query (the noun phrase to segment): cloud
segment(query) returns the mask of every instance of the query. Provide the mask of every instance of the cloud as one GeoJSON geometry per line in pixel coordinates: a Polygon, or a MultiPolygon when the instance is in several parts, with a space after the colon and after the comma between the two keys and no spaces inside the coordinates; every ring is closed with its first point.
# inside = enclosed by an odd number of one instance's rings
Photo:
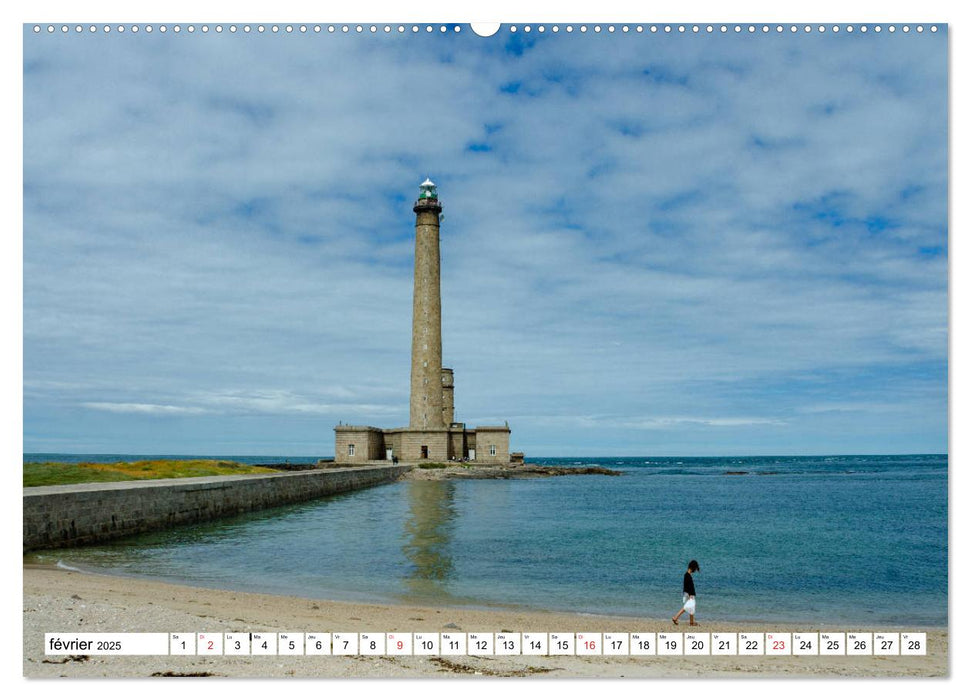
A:
{"type": "Polygon", "coordinates": [[[243,393],[213,394],[197,397],[197,401],[206,406],[206,411],[233,414],[247,413],[277,415],[302,414],[316,414],[331,415],[338,413],[382,416],[399,412],[402,408],[397,405],[387,405],[375,403],[356,403],[351,401],[329,402],[319,402],[305,396],[288,392],[276,392],[254,393],[243,393]]]}
{"type": "MultiPolygon", "coordinates": [[[[786,425],[786,421],[771,418],[749,417],[718,417],[676,416],[597,416],[577,415],[553,416],[530,416],[535,420],[548,425],[564,425],[591,430],[606,427],[639,430],[659,430],[685,426],[727,427],[775,425],[777,426],[786,425]]],[[[529,416],[519,416],[525,419],[529,416]]]]}
{"type": "Polygon", "coordinates": [[[670,416],[672,417],[655,417],[622,421],[621,426],[638,429],[661,429],[681,424],[721,427],[756,426],[763,425],[786,425],[784,420],[744,417],[706,418],[698,417],[670,416]]]}
{"type": "Polygon", "coordinates": [[[173,415],[179,414],[194,415],[205,413],[204,409],[193,407],[166,405],[135,403],[86,402],[81,405],[86,408],[114,413],[121,413],[173,415]]]}
{"type": "MultiPolygon", "coordinates": [[[[196,450],[255,429],[261,448],[284,452],[294,435],[273,448],[278,421],[252,428],[247,416],[312,417],[300,439],[325,455],[332,451],[332,426],[341,420],[395,426],[407,423],[414,198],[419,181],[431,174],[443,196],[442,273],[445,364],[455,368],[458,418],[492,423],[510,418],[516,447],[583,453],[598,449],[651,452],[692,433],[709,450],[757,451],[783,433],[774,449],[790,452],[821,449],[943,451],[947,443],[947,70],[945,33],[908,37],[847,35],[738,37],[572,36],[486,41],[469,36],[291,36],[272,43],[241,35],[46,37],[26,33],[24,45],[24,308],[25,450],[70,444],[69,436],[102,429],[66,415],[67,407],[98,405],[188,407],[207,420],[157,433],[169,453],[184,439],[196,450]],[[855,443],[803,407],[826,404],[894,406],[917,427],[907,437],[877,409],[852,412],[855,443]],[[613,415],[619,427],[605,446],[601,425],[571,432],[543,419],[613,415]]],[[[164,412],[115,411],[118,421],[164,416],[164,412]]]]}

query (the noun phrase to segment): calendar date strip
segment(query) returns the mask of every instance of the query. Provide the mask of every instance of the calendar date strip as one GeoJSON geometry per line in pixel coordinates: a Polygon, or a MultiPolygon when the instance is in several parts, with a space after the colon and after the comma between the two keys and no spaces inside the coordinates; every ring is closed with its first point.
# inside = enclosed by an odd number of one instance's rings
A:
{"type": "Polygon", "coordinates": [[[171,632],[162,633],[46,633],[44,643],[45,655],[254,656],[393,656],[397,655],[420,656],[723,656],[911,656],[928,654],[926,632],[628,632],[314,632],[171,632]]]}

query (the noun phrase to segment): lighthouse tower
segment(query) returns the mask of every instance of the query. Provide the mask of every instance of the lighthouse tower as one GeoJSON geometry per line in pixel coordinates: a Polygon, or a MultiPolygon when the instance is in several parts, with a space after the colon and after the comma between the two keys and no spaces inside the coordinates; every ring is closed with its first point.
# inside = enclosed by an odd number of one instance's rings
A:
{"type": "Polygon", "coordinates": [[[339,464],[358,464],[370,462],[403,460],[410,463],[461,460],[471,463],[501,464],[522,463],[522,454],[509,452],[510,429],[507,423],[471,428],[455,420],[454,371],[442,365],[442,335],[440,253],[440,220],[442,209],[436,186],[429,178],[421,184],[413,209],[416,216],[410,400],[409,426],[384,430],[373,426],[341,423],[335,427],[335,462],[339,464]]]}
{"type": "Polygon", "coordinates": [[[416,218],[412,348],[410,411],[410,429],[415,430],[437,430],[446,428],[443,414],[442,352],[440,271],[440,245],[439,240],[441,205],[439,201],[436,186],[429,178],[420,185],[419,196],[413,208],[416,218]]]}

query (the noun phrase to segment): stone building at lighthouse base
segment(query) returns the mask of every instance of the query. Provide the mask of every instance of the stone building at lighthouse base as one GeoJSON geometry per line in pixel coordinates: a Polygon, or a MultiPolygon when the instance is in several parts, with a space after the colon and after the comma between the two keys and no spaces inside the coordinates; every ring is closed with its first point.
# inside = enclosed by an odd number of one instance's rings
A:
{"type": "Polygon", "coordinates": [[[454,389],[454,374],[452,369],[443,368],[441,375],[443,399],[441,424],[448,427],[419,429],[408,427],[385,429],[372,426],[340,425],[335,427],[335,461],[341,463],[360,463],[397,459],[410,462],[431,461],[435,462],[464,461],[479,464],[507,464],[513,461],[509,448],[511,431],[508,425],[467,427],[465,423],[454,421],[453,395],[454,389]]]}
{"type": "Polygon", "coordinates": [[[471,429],[460,423],[454,423],[445,429],[431,430],[415,430],[408,428],[383,429],[371,426],[338,425],[335,429],[335,461],[339,463],[357,463],[390,460],[394,457],[407,462],[431,461],[435,462],[466,461],[477,464],[509,464],[511,459],[509,450],[510,430],[508,426],[481,426],[471,429]]]}

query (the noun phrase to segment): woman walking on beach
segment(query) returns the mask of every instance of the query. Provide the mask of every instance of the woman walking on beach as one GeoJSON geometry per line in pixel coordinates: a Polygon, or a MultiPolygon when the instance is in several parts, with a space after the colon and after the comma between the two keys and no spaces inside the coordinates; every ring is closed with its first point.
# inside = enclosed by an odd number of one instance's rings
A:
{"type": "Polygon", "coordinates": [[[683,581],[683,606],[676,615],[671,620],[676,626],[682,614],[689,612],[689,626],[698,626],[695,620],[696,603],[695,598],[695,589],[692,574],[700,571],[700,566],[696,560],[691,560],[688,565],[683,581]]]}

